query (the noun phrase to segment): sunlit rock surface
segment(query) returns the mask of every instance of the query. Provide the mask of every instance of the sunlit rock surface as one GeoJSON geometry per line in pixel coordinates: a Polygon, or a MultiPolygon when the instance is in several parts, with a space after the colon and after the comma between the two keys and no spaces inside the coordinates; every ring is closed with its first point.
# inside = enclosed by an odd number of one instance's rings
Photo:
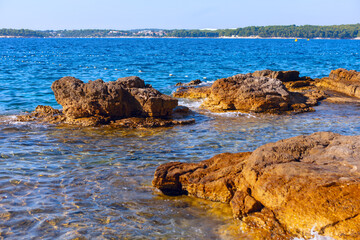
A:
{"type": "MultiPolygon", "coordinates": [[[[200,99],[205,98],[202,107],[215,112],[233,111],[263,113],[275,113],[275,114],[287,112],[302,112],[315,111],[312,107],[317,104],[325,95],[317,90],[317,94],[313,94],[313,91],[301,92],[290,92],[281,80],[275,77],[280,78],[287,82],[291,80],[305,82],[298,77],[299,73],[295,71],[277,72],[267,70],[246,74],[240,74],[230,77],[216,80],[211,86],[198,87],[180,88],[174,93],[174,97],[200,99]]],[[[304,82],[297,87],[298,88],[307,86],[304,82]]],[[[295,83],[292,88],[296,88],[295,83]]]]}
{"type": "Polygon", "coordinates": [[[344,136],[329,132],[321,132],[306,136],[299,136],[264,145],[252,152],[242,153],[225,153],[217,155],[210,159],[197,163],[187,163],[171,162],[159,166],[155,173],[153,185],[161,190],[164,194],[173,195],[185,194],[214,201],[229,203],[232,208],[234,216],[241,219],[243,229],[262,239],[290,239],[294,237],[310,238],[311,229],[322,235],[330,236],[339,239],[360,239],[360,233],[360,143],[360,136],[344,136]]]}
{"type": "Polygon", "coordinates": [[[175,120],[171,119],[173,111],[178,105],[177,99],[171,97],[163,94],[150,86],[145,84],[143,80],[137,77],[134,76],[130,77],[120,78],[116,81],[112,82],[105,82],[100,79],[86,83],[73,77],[64,77],[54,82],[52,86],[57,102],[64,107],[62,111],[46,106],[38,106],[33,113],[17,117],[21,121],[33,121],[53,123],[62,123],[86,126],[93,126],[107,124],[118,127],[134,128],[141,127],[163,127],[194,123],[194,120],[175,120]]]}
{"type": "Polygon", "coordinates": [[[63,106],[63,112],[69,118],[77,118],[95,116],[99,116],[108,117],[112,119],[117,119],[127,117],[168,117],[172,114],[172,109],[177,106],[177,100],[169,96],[163,94],[150,86],[145,85],[144,81],[137,77],[131,77],[121,78],[116,81],[110,82],[105,82],[100,79],[86,83],[78,79],[71,77],[65,77],[55,81],[52,85],[52,90],[54,91],[55,97],[58,103],[63,106]]]}
{"type": "Polygon", "coordinates": [[[316,83],[316,85],[322,88],[333,90],[351,96],[355,97],[360,98],[360,72],[359,72],[352,70],[348,70],[340,68],[341,69],[332,70],[328,77],[323,78],[318,80],[316,83]]]}

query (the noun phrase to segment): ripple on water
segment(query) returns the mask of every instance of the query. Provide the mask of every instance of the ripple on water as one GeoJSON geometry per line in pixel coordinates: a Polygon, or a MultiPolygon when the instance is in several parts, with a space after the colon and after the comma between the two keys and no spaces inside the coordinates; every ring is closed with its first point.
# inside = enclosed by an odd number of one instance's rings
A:
{"type": "Polygon", "coordinates": [[[359,50],[360,41],[311,41],[305,45],[294,45],[293,41],[283,40],[158,39],[0,39],[0,55],[2,63],[0,97],[0,224],[1,236],[11,239],[29,238],[62,239],[84,238],[161,239],[214,239],[249,238],[239,232],[239,223],[232,219],[229,206],[188,197],[165,197],[150,186],[156,166],[170,161],[195,162],[207,159],[218,153],[250,151],[266,143],[303,134],[308,134],[319,131],[333,131],[348,135],[360,134],[360,111],[357,105],[333,105],[324,103],[316,107],[317,112],[294,115],[278,116],[238,114],[214,114],[199,108],[201,102],[181,100],[181,104],[188,106],[195,112],[190,116],[196,119],[197,124],[163,129],[119,130],[104,127],[96,128],[58,127],[58,126],[16,122],[14,115],[24,111],[31,111],[39,104],[60,108],[50,89],[53,81],[67,75],[74,76],[85,81],[101,78],[108,81],[127,76],[140,74],[145,81],[167,94],[173,92],[176,82],[187,82],[194,79],[202,79],[207,84],[216,79],[263,69],[286,70],[294,68],[305,75],[315,78],[328,75],[331,69],[340,67],[359,70],[359,55],[351,54],[359,50]]]}
{"type": "Polygon", "coordinates": [[[201,239],[217,238],[224,234],[225,238],[231,238],[232,234],[240,234],[238,224],[232,219],[230,206],[186,197],[165,197],[151,187],[151,181],[157,165],[170,161],[193,162],[204,160],[222,152],[252,151],[260,145],[301,134],[330,130],[345,134],[359,134],[359,121],[360,114],[356,105],[335,105],[324,103],[316,108],[317,112],[294,115],[277,116],[269,115],[218,115],[207,112],[203,114],[193,113],[197,121],[195,125],[181,126],[165,129],[120,130],[104,127],[93,128],[61,127],[40,124],[20,125],[10,122],[0,125],[0,167],[0,227],[4,230],[2,235],[14,238],[23,236],[52,238],[97,237],[160,238],[184,238],[191,237],[201,239]]]}

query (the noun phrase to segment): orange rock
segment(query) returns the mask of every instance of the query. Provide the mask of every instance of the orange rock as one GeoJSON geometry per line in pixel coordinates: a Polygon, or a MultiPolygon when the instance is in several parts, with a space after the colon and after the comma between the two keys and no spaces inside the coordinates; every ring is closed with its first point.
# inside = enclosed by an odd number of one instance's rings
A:
{"type": "Polygon", "coordinates": [[[336,91],[351,96],[355,97],[360,98],[360,72],[359,72],[352,70],[340,69],[342,68],[336,70],[332,70],[328,77],[323,78],[316,81],[316,86],[327,89],[336,91]]]}
{"type": "MultiPolygon", "coordinates": [[[[193,87],[187,88],[183,87],[178,89],[174,94],[175,97],[189,98],[193,98],[197,99],[204,98],[203,107],[215,112],[232,111],[264,113],[301,112],[314,111],[311,107],[317,104],[319,98],[313,98],[313,95],[305,95],[301,93],[293,93],[288,91],[281,80],[262,76],[262,74],[281,77],[287,81],[293,78],[298,78],[298,71],[295,75],[293,72],[274,72],[266,69],[266,72],[257,72],[256,77],[252,74],[240,74],[227,78],[219,79],[213,83],[212,87],[193,87]]],[[[304,86],[300,84],[299,86],[304,86]]]]}
{"type": "Polygon", "coordinates": [[[61,123],[73,125],[87,126],[110,125],[114,127],[127,128],[160,127],[166,127],[176,125],[181,125],[194,123],[194,119],[186,120],[176,120],[170,119],[174,109],[177,105],[177,100],[161,93],[149,85],[145,85],[144,80],[134,76],[132,77],[120,78],[116,81],[106,83],[100,79],[86,83],[78,79],[71,77],[64,77],[54,82],[52,86],[57,102],[63,106],[63,112],[48,106],[38,106],[35,111],[29,114],[17,117],[19,121],[32,121],[52,123],[56,124],[61,123]]]}
{"type": "Polygon", "coordinates": [[[243,228],[256,236],[263,235],[265,239],[271,239],[271,236],[283,236],[279,239],[291,238],[295,236],[309,238],[311,228],[320,234],[329,236],[339,239],[360,239],[360,136],[344,136],[328,132],[321,132],[306,136],[300,136],[267,144],[257,149],[252,153],[220,154],[208,160],[197,163],[168,163],[159,167],[155,173],[153,185],[165,193],[178,194],[185,194],[214,201],[230,203],[235,217],[242,219],[244,225],[243,228]],[[258,227],[263,228],[259,232],[258,227]]]}

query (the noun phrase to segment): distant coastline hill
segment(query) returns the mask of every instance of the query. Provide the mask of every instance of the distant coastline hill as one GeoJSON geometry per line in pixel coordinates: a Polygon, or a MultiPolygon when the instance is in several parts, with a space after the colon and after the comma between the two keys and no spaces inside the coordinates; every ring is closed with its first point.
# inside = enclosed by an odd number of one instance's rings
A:
{"type": "Polygon", "coordinates": [[[157,37],[161,38],[166,37],[191,38],[226,38],[230,37],[235,38],[248,37],[271,38],[319,38],[342,39],[351,39],[360,38],[360,24],[349,24],[345,25],[333,25],[329,26],[307,25],[297,26],[295,25],[255,26],[233,29],[204,29],[200,30],[178,29],[173,30],[157,29],[140,29],[130,30],[94,29],[72,30],[48,30],[42,31],[38,30],[18,29],[0,29],[0,37],[12,37],[35,38],[98,38],[121,37],[157,37]]]}

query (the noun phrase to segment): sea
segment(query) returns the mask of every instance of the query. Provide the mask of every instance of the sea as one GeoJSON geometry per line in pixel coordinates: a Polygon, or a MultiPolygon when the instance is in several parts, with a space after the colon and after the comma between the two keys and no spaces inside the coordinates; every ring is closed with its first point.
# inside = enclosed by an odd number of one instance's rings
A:
{"type": "Polygon", "coordinates": [[[210,84],[217,79],[264,69],[279,70],[299,70],[301,75],[316,78],[327,77],[332,69],[343,68],[360,71],[360,40],[312,40],[300,39],[296,42],[292,39],[86,39],[20,39],[0,39],[0,238],[11,239],[252,239],[248,234],[242,232],[239,221],[233,219],[230,207],[226,204],[207,201],[186,196],[170,197],[162,194],[150,184],[156,168],[161,164],[173,161],[184,162],[199,162],[220,153],[252,151],[263,144],[294,136],[322,131],[331,131],[346,135],[360,135],[360,106],[352,104],[335,104],[324,102],[315,107],[315,112],[292,115],[265,115],[234,113],[213,113],[199,108],[201,102],[179,99],[179,104],[187,106],[193,111],[187,118],[194,118],[197,122],[192,125],[150,129],[116,129],[105,127],[92,127],[62,126],[16,121],[16,116],[34,110],[37,105],[48,105],[61,109],[51,89],[51,84],[61,77],[72,76],[84,81],[100,79],[114,82],[117,78],[136,75],[167,95],[176,90],[175,83],[200,79],[206,84],[210,84]]]}

